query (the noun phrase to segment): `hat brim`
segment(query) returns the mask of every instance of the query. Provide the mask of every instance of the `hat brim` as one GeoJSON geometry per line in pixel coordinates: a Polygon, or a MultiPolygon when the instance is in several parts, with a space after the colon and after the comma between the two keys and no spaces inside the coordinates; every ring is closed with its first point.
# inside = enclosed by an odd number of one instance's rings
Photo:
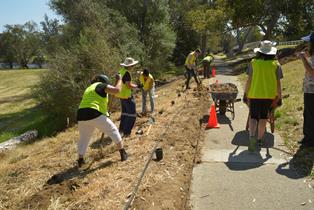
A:
{"type": "Polygon", "coordinates": [[[255,48],[254,51],[255,53],[259,52],[263,54],[270,55],[276,55],[277,53],[277,49],[274,47],[272,47],[270,51],[264,51],[260,49],[262,48],[255,48]]]}
{"type": "Polygon", "coordinates": [[[139,61],[134,61],[134,62],[130,64],[120,63],[121,66],[128,67],[133,66],[137,64],[138,64],[139,61]]]}
{"type": "Polygon", "coordinates": [[[306,42],[309,42],[310,40],[311,33],[310,35],[302,37],[301,39],[306,42]]]}

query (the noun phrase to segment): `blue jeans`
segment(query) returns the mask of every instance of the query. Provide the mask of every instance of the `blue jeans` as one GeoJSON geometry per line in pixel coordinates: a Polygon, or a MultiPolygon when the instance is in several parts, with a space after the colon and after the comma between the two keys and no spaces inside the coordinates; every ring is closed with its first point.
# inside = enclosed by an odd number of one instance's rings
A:
{"type": "Polygon", "coordinates": [[[147,91],[142,90],[142,113],[146,113],[146,104],[147,92],[149,95],[150,100],[151,112],[155,111],[154,110],[154,100],[155,90],[155,86],[153,86],[152,89],[151,89],[147,91]]]}
{"type": "Polygon", "coordinates": [[[121,107],[122,111],[121,114],[121,118],[119,127],[119,131],[125,133],[123,134],[127,135],[131,134],[131,131],[135,123],[137,114],[136,113],[136,105],[133,97],[132,97],[128,99],[120,99],[121,103],[121,107]]]}

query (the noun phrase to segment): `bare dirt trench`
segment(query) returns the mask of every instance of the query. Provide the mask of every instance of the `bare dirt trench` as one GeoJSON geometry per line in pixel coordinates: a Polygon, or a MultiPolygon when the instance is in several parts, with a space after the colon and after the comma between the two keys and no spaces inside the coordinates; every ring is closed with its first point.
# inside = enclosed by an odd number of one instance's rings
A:
{"type": "MultiPolygon", "coordinates": [[[[1,209],[98,209],[124,209],[127,201],[127,197],[132,191],[156,142],[159,140],[165,157],[159,162],[151,161],[140,185],[132,205],[129,209],[185,209],[186,201],[189,196],[189,191],[191,175],[194,164],[198,161],[198,152],[203,142],[204,126],[204,115],[208,115],[209,100],[209,90],[204,87],[200,90],[195,89],[197,85],[193,82],[190,90],[183,92],[184,79],[178,79],[158,89],[156,93],[156,111],[154,115],[155,121],[148,136],[146,134],[149,128],[148,117],[138,118],[132,135],[123,141],[129,154],[129,160],[121,163],[114,145],[109,138],[100,139],[101,133],[95,133],[86,154],[90,164],[86,170],[78,170],[74,163],[77,157],[76,144],[78,137],[78,132],[76,126],[55,136],[27,146],[18,148],[2,155],[0,166],[0,180],[1,184],[0,193],[1,209]],[[143,135],[134,134],[139,129],[143,130],[143,135]]],[[[141,96],[136,98],[138,111],[141,107],[141,96]]],[[[117,125],[117,120],[119,112],[112,116],[117,125]]]]}

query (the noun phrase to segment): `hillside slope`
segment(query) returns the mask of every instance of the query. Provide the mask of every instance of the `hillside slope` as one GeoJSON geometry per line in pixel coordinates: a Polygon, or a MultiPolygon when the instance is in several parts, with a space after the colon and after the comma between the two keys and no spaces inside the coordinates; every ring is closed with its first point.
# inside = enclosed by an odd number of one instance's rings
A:
{"type": "MultiPolygon", "coordinates": [[[[52,138],[48,138],[32,144],[21,146],[14,150],[0,154],[0,208],[7,209],[45,209],[49,208],[58,209],[122,209],[126,202],[127,195],[131,193],[136,182],[152,149],[160,139],[164,153],[164,159],[159,162],[151,162],[134,202],[133,206],[137,209],[147,209],[153,206],[157,208],[179,209],[183,207],[189,191],[189,183],[192,168],[198,146],[198,141],[203,139],[200,124],[202,118],[207,109],[208,104],[207,93],[193,89],[186,92],[182,92],[183,79],[180,79],[165,86],[158,91],[156,101],[157,112],[155,116],[156,122],[152,127],[149,135],[145,136],[149,126],[147,122],[148,118],[138,118],[134,132],[139,128],[144,131],[144,135],[133,135],[125,140],[125,145],[130,156],[127,162],[119,162],[119,155],[110,139],[99,140],[100,133],[95,133],[87,152],[87,156],[91,165],[87,170],[78,170],[75,164],[76,156],[76,142],[78,138],[78,132],[76,126],[52,138]]],[[[140,107],[139,98],[137,98],[138,109],[140,107]]]]}

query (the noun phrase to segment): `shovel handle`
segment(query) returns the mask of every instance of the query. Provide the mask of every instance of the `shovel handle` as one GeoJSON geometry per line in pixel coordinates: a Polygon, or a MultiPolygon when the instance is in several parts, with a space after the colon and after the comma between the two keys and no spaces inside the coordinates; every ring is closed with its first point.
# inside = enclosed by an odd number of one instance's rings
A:
{"type": "Polygon", "coordinates": [[[152,124],[150,124],[148,130],[146,134],[146,136],[148,136],[152,126],[152,124]]]}

